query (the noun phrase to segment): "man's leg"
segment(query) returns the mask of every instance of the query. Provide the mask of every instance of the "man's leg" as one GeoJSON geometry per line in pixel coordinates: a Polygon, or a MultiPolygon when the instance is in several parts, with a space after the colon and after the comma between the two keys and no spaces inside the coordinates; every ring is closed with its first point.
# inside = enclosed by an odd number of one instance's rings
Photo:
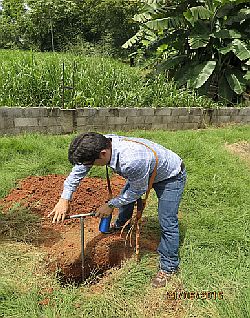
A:
{"type": "Polygon", "coordinates": [[[160,256],[160,269],[165,273],[170,274],[176,272],[178,268],[179,262],[178,252],[179,248],[179,233],[178,214],[178,210],[184,188],[186,180],[186,172],[185,170],[175,177],[155,184],[153,186],[156,192],[158,199],[158,212],[159,220],[161,231],[161,238],[160,243],[158,247],[158,252],[160,256]]]}
{"type": "MultiPolygon", "coordinates": [[[[114,225],[119,228],[119,227],[123,226],[126,222],[127,221],[131,218],[133,213],[135,202],[133,202],[129,204],[121,207],[120,209],[119,207],[119,213],[114,225]]],[[[127,182],[121,192],[122,195],[129,187],[129,183],[127,182]]]]}

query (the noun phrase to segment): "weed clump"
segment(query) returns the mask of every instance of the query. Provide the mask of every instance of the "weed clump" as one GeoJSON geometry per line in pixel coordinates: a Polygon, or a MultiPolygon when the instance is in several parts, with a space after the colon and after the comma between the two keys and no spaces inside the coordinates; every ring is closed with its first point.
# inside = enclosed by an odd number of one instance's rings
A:
{"type": "Polygon", "coordinates": [[[0,236],[4,237],[4,238],[13,240],[21,242],[31,243],[38,239],[38,234],[40,233],[41,225],[40,217],[36,215],[31,213],[29,209],[23,207],[17,204],[13,206],[8,210],[4,211],[0,206],[0,236]]]}

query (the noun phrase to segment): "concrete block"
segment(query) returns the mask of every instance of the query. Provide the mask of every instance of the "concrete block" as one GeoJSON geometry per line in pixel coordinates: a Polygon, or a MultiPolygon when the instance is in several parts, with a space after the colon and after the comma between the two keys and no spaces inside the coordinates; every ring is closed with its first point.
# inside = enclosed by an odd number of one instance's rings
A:
{"type": "Polygon", "coordinates": [[[240,108],[228,107],[229,108],[225,108],[223,114],[227,116],[235,116],[239,115],[240,111],[240,108]]]}
{"type": "Polygon", "coordinates": [[[155,117],[151,116],[146,116],[144,117],[144,121],[147,125],[148,124],[152,123],[155,117]]]}
{"type": "Polygon", "coordinates": [[[189,122],[192,123],[201,123],[203,118],[203,116],[191,115],[189,115],[189,122]]]}
{"type": "MultiPolygon", "coordinates": [[[[101,125],[105,126],[107,123],[108,116],[107,118],[102,116],[100,117],[101,116],[96,116],[94,117],[88,117],[88,122],[95,125],[101,125]]],[[[119,117],[118,118],[119,120],[119,117]]]]}
{"type": "Polygon", "coordinates": [[[147,124],[151,124],[149,123],[155,124],[153,123],[159,124],[163,123],[165,118],[167,117],[171,117],[169,116],[145,116],[144,121],[147,124]]]}
{"type": "Polygon", "coordinates": [[[88,108],[82,108],[80,109],[76,109],[75,111],[76,115],[75,113],[76,118],[84,117],[88,117],[89,115],[89,113],[88,108]]]}
{"type": "Polygon", "coordinates": [[[110,108],[109,107],[107,116],[114,117],[118,117],[122,114],[120,114],[121,109],[115,108],[110,108]]]}
{"type": "MultiPolygon", "coordinates": [[[[85,107],[87,108],[76,109],[76,117],[92,117],[99,116],[99,109],[97,108],[91,108],[85,107]]],[[[101,110],[100,113],[103,113],[101,110]]]]}
{"type": "Polygon", "coordinates": [[[239,123],[244,123],[244,121],[247,116],[233,116],[231,119],[232,122],[239,123]]]}
{"type": "Polygon", "coordinates": [[[138,108],[120,108],[119,111],[119,116],[124,117],[128,117],[126,116],[133,117],[134,117],[138,115],[138,108]]]}
{"type": "Polygon", "coordinates": [[[239,115],[250,116],[250,107],[246,107],[248,108],[241,108],[239,114],[239,115]]]}
{"type": "Polygon", "coordinates": [[[109,108],[100,107],[99,109],[98,107],[98,116],[109,116],[109,108]]]}
{"type": "Polygon", "coordinates": [[[15,127],[31,127],[38,126],[38,119],[36,118],[15,118],[14,121],[15,127]]]}
{"type": "Polygon", "coordinates": [[[42,118],[37,118],[38,124],[40,126],[50,127],[51,126],[61,126],[61,121],[59,117],[40,117],[42,118]]]}
{"type": "Polygon", "coordinates": [[[3,129],[0,129],[0,136],[3,136],[16,135],[20,133],[20,129],[18,128],[7,128],[3,129]]]}
{"type": "Polygon", "coordinates": [[[44,127],[44,133],[55,134],[62,134],[63,132],[62,127],[60,126],[51,126],[47,127],[44,127]]]}
{"type": "MultiPolygon", "coordinates": [[[[120,125],[125,124],[127,122],[127,118],[125,117],[106,117],[106,120],[104,121],[102,121],[103,126],[108,125],[117,125],[115,124],[120,125]]],[[[132,118],[134,118],[133,116],[132,118]]]]}
{"type": "Polygon", "coordinates": [[[172,122],[176,120],[176,117],[168,116],[162,116],[162,123],[165,124],[174,123],[172,122]]]}
{"type": "Polygon", "coordinates": [[[14,120],[13,118],[3,117],[5,118],[0,118],[0,129],[10,129],[14,128],[15,124],[14,126],[14,120]]]}
{"type": "Polygon", "coordinates": [[[230,123],[231,121],[231,116],[229,115],[220,115],[219,117],[218,115],[217,122],[218,123],[230,123]]]}
{"type": "Polygon", "coordinates": [[[94,117],[98,116],[98,109],[94,108],[86,108],[86,109],[88,113],[88,117],[94,117]]]}
{"type": "Polygon", "coordinates": [[[173,108],[169,108],[167,107],[165,108],[155,108],[154,111],[154,115],[157,116],[170,116],[172,113],[173,108]]]}
{"type": "Polygon", "coordinates": [[[16,107],[0,107],[0,118],[3,117],[3,118],[7,118],[22,117],[23,112],[23,108],[19,107],[18,108],[16,107]]]}
{"type": "Polygon", "coordinates": [[[75,110],[73,109],[71,110],[61,110],[60,115],[60,122],[63,133],[72,133],[74,130],[76,124],[75,121],[75,110]]]}
{"type": "Polygon", "coordinates": [[[20,126],[19,129],[19,133],[44,133],[48,132],[46,131],[46,127],[32,126],[34,127],[30,126],[20,126]]]}
{"type": "Polygon", "coordinates": [[[118,125],[114,124],[108,124],[110,125],[105,125],[105,127],[103,127],[103,131],[112,132],[116,130],[116,129],[118,130],[122,130],[121,126],[122,127],[127,125],[122,125],[116,124],[118,125]]]}
{"type": "Polygon", "coordinates": [[[154,116],[154,109],[152,108],[146,107],[148,108],[138,108],[137,111],[137,116],[154,116]]]}
{"type": "Polygon", "coordinates": [[[203,112],[203,108],[199,108],[197,107],[198,108],[192,107],[194,108],[188,108],[188,112],[190,116],[201,116],[203,112]]]}
{"type": "Polygon", "coordinates": [[[190,121],[189,116],[190,115],[187,115],[183,116],[178,116],[178,122],[184,123],[188,123],[190,121]]]}
{"type": "Polygon", "coordinates": [[[43,117],[47,117],[50,109],[49,108],[37,107],[25,107],[27,108],[22,108],[22,116],[14,116],[17,117],[25,117],[34,118],[43,117]]]}
{"type": "Polygon", "coordinates": [[[242,121],[241,122],[245,124],[248,123],[250,123],[250,116],[245,116],[247,115],[243,116],[242,117],[242,121]]]}
{"type": "Polygon", "coordinates": [[[88,117],[77,117],[76,120],[76,126],[78,130],[78,127],[84,126],[88,125],[88,117]]]}
{"type": "Polygon", "coordinates": [[[47,108],[47,116],[50,117],[59,117],[60,115],[61,109],[59,108],[47,108]]]}
{"type": "Polygon", "coordinates": [[[172,111],[171,115],[174,116],[184,116],[189,114],[189,108],[183,108],[185,107],[181,108],[183,107],[179,108],[173,108],[172,111]]]}
{"type": "Polygon", "coordinates": [[[145,122],[145,117],[140,117],[128,116],[127,119],[126,123],[127,122],[129,124],[144,124],[145,122]]]}

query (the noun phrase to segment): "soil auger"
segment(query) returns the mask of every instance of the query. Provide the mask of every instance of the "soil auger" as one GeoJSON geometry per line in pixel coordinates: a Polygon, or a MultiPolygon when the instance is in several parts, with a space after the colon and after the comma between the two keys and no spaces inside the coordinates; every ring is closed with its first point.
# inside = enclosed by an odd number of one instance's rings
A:
{"type": "Polygon", "coordinates": [[[81,267],[82,277],[82,281],[85,281],[85,261],[84,244],[84,219],[87,217],[91,216],[95,216],[95,213],[93,212],[89,212],[91,213],[83,214],[79,214],[68,216],[64,219],[71,219],[80,218],[81,232],[81,267]]]}

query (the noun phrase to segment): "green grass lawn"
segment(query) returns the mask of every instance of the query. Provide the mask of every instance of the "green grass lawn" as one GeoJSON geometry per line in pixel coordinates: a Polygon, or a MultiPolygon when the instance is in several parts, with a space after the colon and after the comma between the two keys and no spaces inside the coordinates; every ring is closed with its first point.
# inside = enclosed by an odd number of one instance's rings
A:
{"type": "MultiPolygon", "coordinates": [[[[225,150],[225,143],[232,143],[250,140],[250,126],[231,126],[226,128],[176,132],[156,131],[135,131],[125,134],[151,139],[178,153],[184,160],[187,168],[188,180],[180,210],[181,247],[180,245],[181,273],[166,289],[155,290],[150,287],[150,280],[157,269],[157,254],[143,250],[141,263],[137,264],[133,258],[129,260],[119,269],[113,270],[96,286],[87,285],[62,287],[54,276],[47,274],[43,259],[44,255],[35,247],[27,243],[2,240],[0,251],[0,317],[31,317],[152,317],[206,317],[245,318],[250,316],[250,261],[249,248],[250,244],[249,223],[250,200],[249,191],[249,168],[246,162],[225,150]],[[214,291],[223,293],[223,300],[205,300],[197,299],[171,302],[167,297],[167,292],[174,291],[178,288],[190,292],[214,291]]],[[[6,195],[19,179],[32,175],[44,175],[52,173],[68,173],[71,167],[67,160],[67,148],[72,136],[23,135],[15,137],[0,137],[0,197],[6,195]]],[[[148,220],[143,230],[145,235],[148,231],[159,232],[156,208],[156,196],[152,193],[144,217],[148,220]]],[[[98,167],[91,172],[92,176],[104,176],[104,169],[98,167]]]]}

